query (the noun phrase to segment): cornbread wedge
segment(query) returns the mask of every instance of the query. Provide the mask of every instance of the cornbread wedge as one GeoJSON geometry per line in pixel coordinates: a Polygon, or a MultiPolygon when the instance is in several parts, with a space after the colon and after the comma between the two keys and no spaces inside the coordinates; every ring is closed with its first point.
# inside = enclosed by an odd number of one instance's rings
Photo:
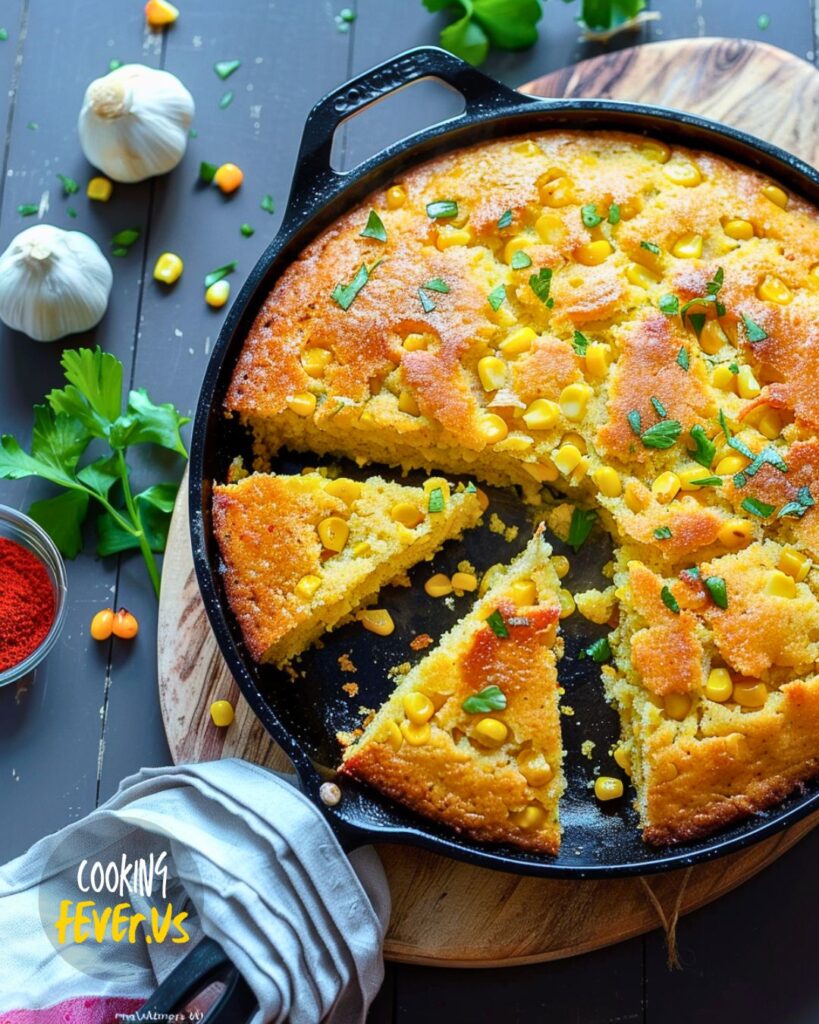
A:
{"type": "Polygon", "coordinates": [[[558,654],[559,582],[549,558],[551,548],[538,532],[521,555],[503,572],[465,618],[442,638],[437,648],[411,669],[356,742],[346,750],[341,771],[366,782],[419,813],[482,840],[510,842],[527,849],[557,854],[560,842],[558,802],[564,787],[558,704],[556,662],[558,654]]]}
{"type": "Polygon", "coordinates": [[[361,483],[344,477],[332,480],[314,472],[296,476],[280,476],[256,473],[232,484],[213,487],[213,525],[224,565],[224,581],[229,603],[241,627],[247,648],[257,661],[285,664],[418,561],[431,557],[446,540],[475,525],[481,514],[481,501],[475,489],[452,490],[443,478],[429,478],[423,488],[394,484],[375,476],[361,483]]]}
{"type": "Polygon", "coordinates": [[[605,689],[622,716],[623,742],[617,761],[629,766],[646,841],[656,845],[695,839],[780,801],[800,783],[819,773],[819,674],[819,581],[809,572],[810,560],[770,540],[705,562],[675,578],[661,575],[623,551],[615,578],[621,620],[610,641],[617,665],[604,667],[605,689]]]}

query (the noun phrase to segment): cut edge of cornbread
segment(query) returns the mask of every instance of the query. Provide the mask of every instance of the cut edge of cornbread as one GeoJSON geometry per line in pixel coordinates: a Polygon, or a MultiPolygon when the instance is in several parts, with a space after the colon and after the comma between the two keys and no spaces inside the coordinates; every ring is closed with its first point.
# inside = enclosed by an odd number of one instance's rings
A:
{"type": "Polygon", "coordinates": [[[357,739],[345,752],[341,772],[361,780],[421,814],[482,841],[507,842],[527,849],[556,855],[560,846],[559,800],[564,788],[556,663],[562,646],[558,633],[560,583],[549,558],[551,549],[539,530],[521,555],[501,574],[468,614],[441,639],[436,649],[414,666],[357,739]],[[504,708],[463,708],[463,702],[493,686],[498,687],[506,699],[504,708]]]}

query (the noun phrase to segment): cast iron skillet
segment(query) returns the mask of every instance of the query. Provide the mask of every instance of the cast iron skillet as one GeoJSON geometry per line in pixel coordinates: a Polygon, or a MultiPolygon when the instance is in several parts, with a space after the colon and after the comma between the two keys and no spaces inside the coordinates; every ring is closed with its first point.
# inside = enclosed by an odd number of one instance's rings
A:
{"type": "MultiPolygon", "coordinates": [[[[556,859],[504,845],[482,844],[435,825],[353,781],[341,779],[343,798],[335,808],[324,807],[317,792],[341,760],[336,733],[360,725],[360,707],[378,707],[392,687],[387,668],[420,657],[407,646],[414,633],[429,632],[436,638],[469,608],[469,598],[456,599],[454,609],[426,598],[420,584],[433,571],[452,571],[464,556],[480,569],[511,558],[531,536],[530,514],[511,490],[487,488],[493,507],[506,523],[520,526],[519,536],[510,544],[488,529],[469,532],[462,543],[447,545],[431,567],[425,562],[413,576],[414,589],[388,589],[378,603],[391,609],[397,629],[389,639],[374,637],[356,624],[340,628],[302,658],[304,677],[295,682],[281,671],[253,664],[224,596],[210,518],[211,484],[225,479],[228,465],[237,453],[249,454],[249,441],[239,424],[224,419],[221,405],[244,340],[263,301],[284,268],[313,237],[372,190],[391,181],[407,167],[440,152],[496,137],[553,128],[612,129],[649,134],[690,146],[718,152],[772,176],[787,188],[819,204],[819,174],[795,157],[739,131],[680,112],[604,100],[542,100],[518,94],[438,48],[422,47],[399,55],[332,92],[313,108],[306,123],[282,228],[251,273],[229,313],[206,372],[193,429],[190,475],[190,524],[195,565],[208,616],[226,660],[252,708],[295,765],[306,793],[321,808],[346,848],[370,842],[409,842],[483,866],[532,875],[577,878],[654,872],[691,864],[736,850],[788,825],[819,806],[819,785],[809,785],[772,810],[699,842],[658,850],[643,845],[628,797],[602,809],[588,790],[595,764],[606,773],[619,773],[608,752],[618,735],[617,716],[604,705],[597,665],[576,655],[604,630],[576,616],[564,621],[568,650],[559,670],[573,716],[562,718],[566,746],[568,789],[560,807],[564,831],[562,850],[556,859]],[[465,97],[465,112],[390,146],[349,173],[339,173],[329,166],[333,133],[346,118],[408,83],[428,77],[441,79],[465,97]],[[358,670],[354,676],[340,674],[337,658],[348,651],[358,670]],[[340,687],[352,678],[359,683],[359,695],[351,700],[340,687]],[[581,754],[581,744],[590,739],[595,745],[591,759],[581,754]]],[[[573,569],[567,585],[576,591],[602,581],[598,569],[607,558],[608,542],[595,533],[577,558],[570,552],[573,569]]],[[[323,461],[312,455],[294,456],[285,453],[274,462],[276,470],[293,471],[323,461]]]]}

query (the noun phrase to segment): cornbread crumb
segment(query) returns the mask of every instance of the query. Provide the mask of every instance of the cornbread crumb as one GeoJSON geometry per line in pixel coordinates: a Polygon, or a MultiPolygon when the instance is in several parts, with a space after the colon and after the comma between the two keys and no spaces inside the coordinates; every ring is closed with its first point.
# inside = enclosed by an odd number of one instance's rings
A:
{"type": "Polygon", "coordinates": [[[340,668],[344,672],[353,673],[358,670],[347,653],[342,653],[337,660],[340,668]]]}
{"type": "Polygon", "coordinates": [[[593,751],[596,745],[594,741],[586,739],[581,745],[581,753],[590,760],[592,761],[593,751]]]}
{"type": "Polygon", "coordinates": [[[458,563],[457,567],[458,571],[478,576],[477,570],[469,560],[465,559],[458,563]]]}
{"type": "Polygon", "coordinates": [[[354,681],[350,681],[350,682],[343,684],[341,688],[348,694],[351,698],[357,696],[359,689],[359,684],[354,681]]]}
{"type": "Polygon", "coordinates": [[[564,715],[568,717],[573,717],[575,714],[575,710],[572,706],[566,705],[560,705],[560,712],[564,715]]]}
{"type": "Polygon", "coordinates": [[[576,607],[587,620],[600,625],[608,623],[611,619],[614,611],[615,600],[614,587],[610,586],[603,591],[592,589],[574,595],[576,607]]]}
{"type": "Polygon", "coordinates": [[[432,637],[428,634],[424,633],[418,635],[411,641],[409,645],[413,650],[418,651],[422,650],[430,646],[434,642],[432,637]]]}
{"type": "Polygon", "coordinates": [[[560,539],[565,542],[568,538],[571,521],[575,506],[570,503],[561,503],[547,513],[546,520],[550,530],[560,539]]]}

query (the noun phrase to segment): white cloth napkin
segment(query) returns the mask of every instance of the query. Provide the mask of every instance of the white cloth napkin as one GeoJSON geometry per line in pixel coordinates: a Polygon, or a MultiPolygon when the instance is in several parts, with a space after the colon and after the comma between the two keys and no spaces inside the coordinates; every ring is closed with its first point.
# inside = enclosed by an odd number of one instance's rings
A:
{"type": "Polygon", "coordinates": [[[383,981],[382,944],[389,916],[389,891],[381,864],[372,848],[345,854],[321,813],[285,778],[236,758],[201,764],[144,770],[122,782],[116,795],[89,816],[38,842],[24,855],[0,868],[0,935],[3,969],[0,973],[0,1011],[41,1008],[76,997],[128,996],[145,999],[204,934],[218,941],[252,988],[260,1007],[252,1022],[359,1024],[383,981]],[[110,942],[56,945],[54,923],[62,900],[94,899],[98,911],[126,900],[149,917],[151,904],[167,905],[156,892],[150,897],[78,891],[77,870],[81,860],[120,863],[123,853],[131,863],[164,850],[178,878],[166,892],[176,914],[184,908],[191,915],[183,924],[191,936],[188,944],[110,942]]]}

